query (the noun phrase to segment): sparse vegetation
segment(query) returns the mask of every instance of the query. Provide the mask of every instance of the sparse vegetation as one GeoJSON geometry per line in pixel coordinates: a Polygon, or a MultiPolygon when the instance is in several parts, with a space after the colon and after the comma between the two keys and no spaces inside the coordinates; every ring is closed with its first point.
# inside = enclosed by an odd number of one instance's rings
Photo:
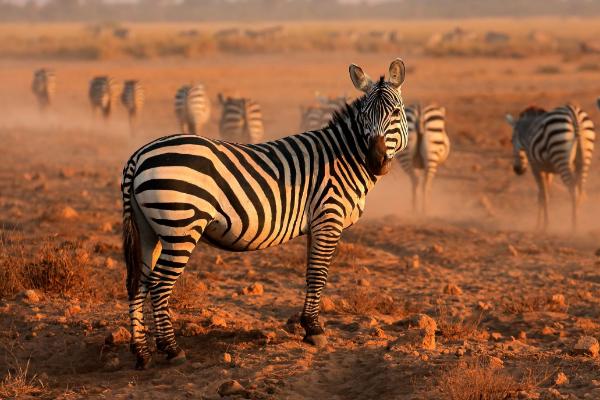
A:
{"type": "Polygon", "coordinates": [[[454,368],[450,369],[443,374],[439,380],[438,387],[444,399],[451,400],[504,400],[510,398],[515,395],[520,386],[516,379],[507,373],[502,369],[485,366],[478,360],[465,363],[458,363],[454,368]]]}
{"type": "Polygon", "coordinates": [[[404,316],[407,314],[407,305],[398,303],[390,296],[384,295],[377,291],[365,289],[355,289],[346,292],[339,306],[341,311],[357,315],[362,315],[371,316],[378,313],[387,315],[404,316]]]}
{"type": "Polygon", "coordinates": [[[538,74],[559,74],[563,71],[556,65],[542,65],[538,67],[537,67],[535,72],[538,74]]]}
{"type": "Polygon", "coordinates": [[[512,296],[504,299],[502,303],[502,307],[505,313],[512,314],[516,314],[528,312],[545,311],[566,312],[568,308],[568,305],[562,302],[553,301],[551,296],[536,294],[534,295],[512,296]]]}
{"type": "Polygon", "coordinates": [[[447,305],[442,302],[438,302],[437,307],[437,314],[435,319],[437,323],[439,334],[446,339],[466,339],[475,336],[479,333],[479,327],[483,314],[479,313],[478,315],[467,318],[461,315],[453,315],[447,305]]]}

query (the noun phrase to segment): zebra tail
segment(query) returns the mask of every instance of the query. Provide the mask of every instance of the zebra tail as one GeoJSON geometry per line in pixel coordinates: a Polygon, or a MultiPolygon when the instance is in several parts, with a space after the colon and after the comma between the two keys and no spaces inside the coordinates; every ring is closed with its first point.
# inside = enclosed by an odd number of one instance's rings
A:
{"type": "Polygon", "coordinates": [[[126,281],[126,286],[129,299],[132,300],[137,292],[139,285],[141,274],[142,261],[140,235],[133,211],[132,207],[133,197],[133,176],[135,168],[135,163],[131,159],[124,170],[122,187],[123,203],[123,254],[127,270],[126,281]]]}

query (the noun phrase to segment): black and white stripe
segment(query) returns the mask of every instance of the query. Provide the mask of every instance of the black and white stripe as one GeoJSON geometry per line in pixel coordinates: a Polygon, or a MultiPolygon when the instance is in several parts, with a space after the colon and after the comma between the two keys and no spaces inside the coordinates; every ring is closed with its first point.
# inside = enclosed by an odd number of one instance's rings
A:
{"type": "Polygon", "coordinates": [[[445,108],[434,105],[429,105],[422,109],[419,104],[405,108],[409,131],[408,147],[399,154],[398,158],[403,169],[410,177],[412,185],[412,198],[413,210],[417,210],[417,192],[419,184],[419,177],[416,170],[423,170],[423,176],[421,202],[421,210],[425,214],[432,181],[437,171],[438,166],[447,159],[450,149],[450,142],[445,127],[445,108]]]}
{"type": "Polygon", "coordinates": [[[210,101],[202,84],[186,85],[181,87],[177,92],[175,96],[175,113],[183,133],[200,134],[202,127],[208,122],[210,115],[210,101]]]}
{"type": "Polygon", "coordinates": [[[99,112],[106,118],[109,117],[113,106],[119,93],[119,86],[117,82],[114,78],[107,76],[98,76],[93,78],[90,82],[88,96],[89,94],[90,103],[95,114],[99,112]]]}
{"type": "Polygon", "coordinates": [[[56,80],[55,73],[51,70],[43,68],[41,69],[35,70],[31,88],[38,102],[40,109],[45,109],[50,106],[55,95],[56,87],[56,80]]]}
{"type": "Polygon", "coordinates": [[[235,97],[225,97],[220,93],[218,97],[222,108],[220,123],[219,122],[220,137],[225,140],[237,143],[257,143],[261,141],[264,135],[264,130],[262,114],[260,106],[257,102],[249,98],[235,97]]]}
{"type": "Polygon", "coordinates": [[[519,175],[524,174],[529,163],[538,187],[538,228],[542,226],[543,215],[543,228],[546,229],[548,224],[548,209],[549,187],[553,174],[559,174],[570,193],[572,201],[572,228],[576,229],[577,219],[577,208],[580,201],[592,158],[595,136],[594,126],[588,115],[577,106],[570,104],[548,111],[535,107],[529,107],[522,112],[516,121],[511,115],[507,115],[507,120],[513,127],[513,134],[512,138],[514,161],[513,170],[519,175]]]}
{"type": "Polygon", "coordinates": [[[141,83],[137,80],[127,80],[124,84],[123,90],[121,94],[121,102],[127,110],[128,114],[131,132],[133,133],[139,116],[144,106],[145,98],[145,90],[141,83]]]}
{"type": "Polygon", "coordinates": [[[343,108],[349,99],[345,96],[335,97],[327,97],[317,96],[317,102],[308,106],[300,108],[301,116],[300,129],[303,131],[317,130],[327,125],[327,124],[335,112],[343,108]]]}
{"type": "Polygon", "coordinates": [[[345,107],[325,128],[259,144],[238,144],[191,135],[174,135],[155,140],[135,152],[125,166],[122,185],[124,208],[124,251],[128,271],[127,280],[132,328],[132,348],[137,357],[137,367],[144,368],[150,360],[144,329],[142,309],[144,300],[149,292],[153,305],[158,349],[167,353],[168,360],[179,361],[185,359],[185,353],[177,346],[168,310],[168,300],[174,284],[184,269],[193,250],[200,241],[231,251],[251,251],[275,246],[301,235],[308,235],[307,288],[301,322],[306,331],[305,341],[322,345],[324,333],[318,320],[320,296],[327,280],[328,267],[343,230],[356,222],[364,211],[366,195],[380,177],[388,172],[394,156],[407,145],[407,125],[400,90],[404,77],[404,64],[398,58],[390,66],[390,79],[373,82],[355,65],[350,66],[350,74],[355,87],[365,92],[364,96],[345,107]]]}

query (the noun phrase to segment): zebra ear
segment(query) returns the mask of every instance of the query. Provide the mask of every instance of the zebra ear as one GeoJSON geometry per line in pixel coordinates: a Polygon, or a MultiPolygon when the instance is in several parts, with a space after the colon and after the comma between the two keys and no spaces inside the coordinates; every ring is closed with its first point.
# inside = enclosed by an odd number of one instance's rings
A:
{"type": "Polygon", "coordinates": [[[394,87],[399,88],[404,81],[405,77],[405,66],[403,61],[399,57],[395,60],[391,62],[389,69],[389,81],[394,87]]]}
{"type": "Polygon", "coordinates": [[[513,126],[515,125],[515,121],[513,116],[510,114],[506,114],[505,118],[509,125],[513,126]]]}
{"type": "Polygon", "coordinates": [[[349,67],[349,71],[351,79],[356,89],[366,92],[369,90],[373,83],[370,77],[366,74],[363,71],[360,67],[352,63],[349,67]]]}

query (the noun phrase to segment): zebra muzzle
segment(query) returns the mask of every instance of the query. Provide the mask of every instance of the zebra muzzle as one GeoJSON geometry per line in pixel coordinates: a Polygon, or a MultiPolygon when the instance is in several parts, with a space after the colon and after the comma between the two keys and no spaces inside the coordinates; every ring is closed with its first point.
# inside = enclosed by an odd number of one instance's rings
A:
{"type": "Polygon", "coordinates": [[[384,175],[388,173],[391,167],[393,159],[387,156],[387,149],[384,136],[377,136],[370,139],[366,158],[368,171],[375,175],[384,175]]]}

